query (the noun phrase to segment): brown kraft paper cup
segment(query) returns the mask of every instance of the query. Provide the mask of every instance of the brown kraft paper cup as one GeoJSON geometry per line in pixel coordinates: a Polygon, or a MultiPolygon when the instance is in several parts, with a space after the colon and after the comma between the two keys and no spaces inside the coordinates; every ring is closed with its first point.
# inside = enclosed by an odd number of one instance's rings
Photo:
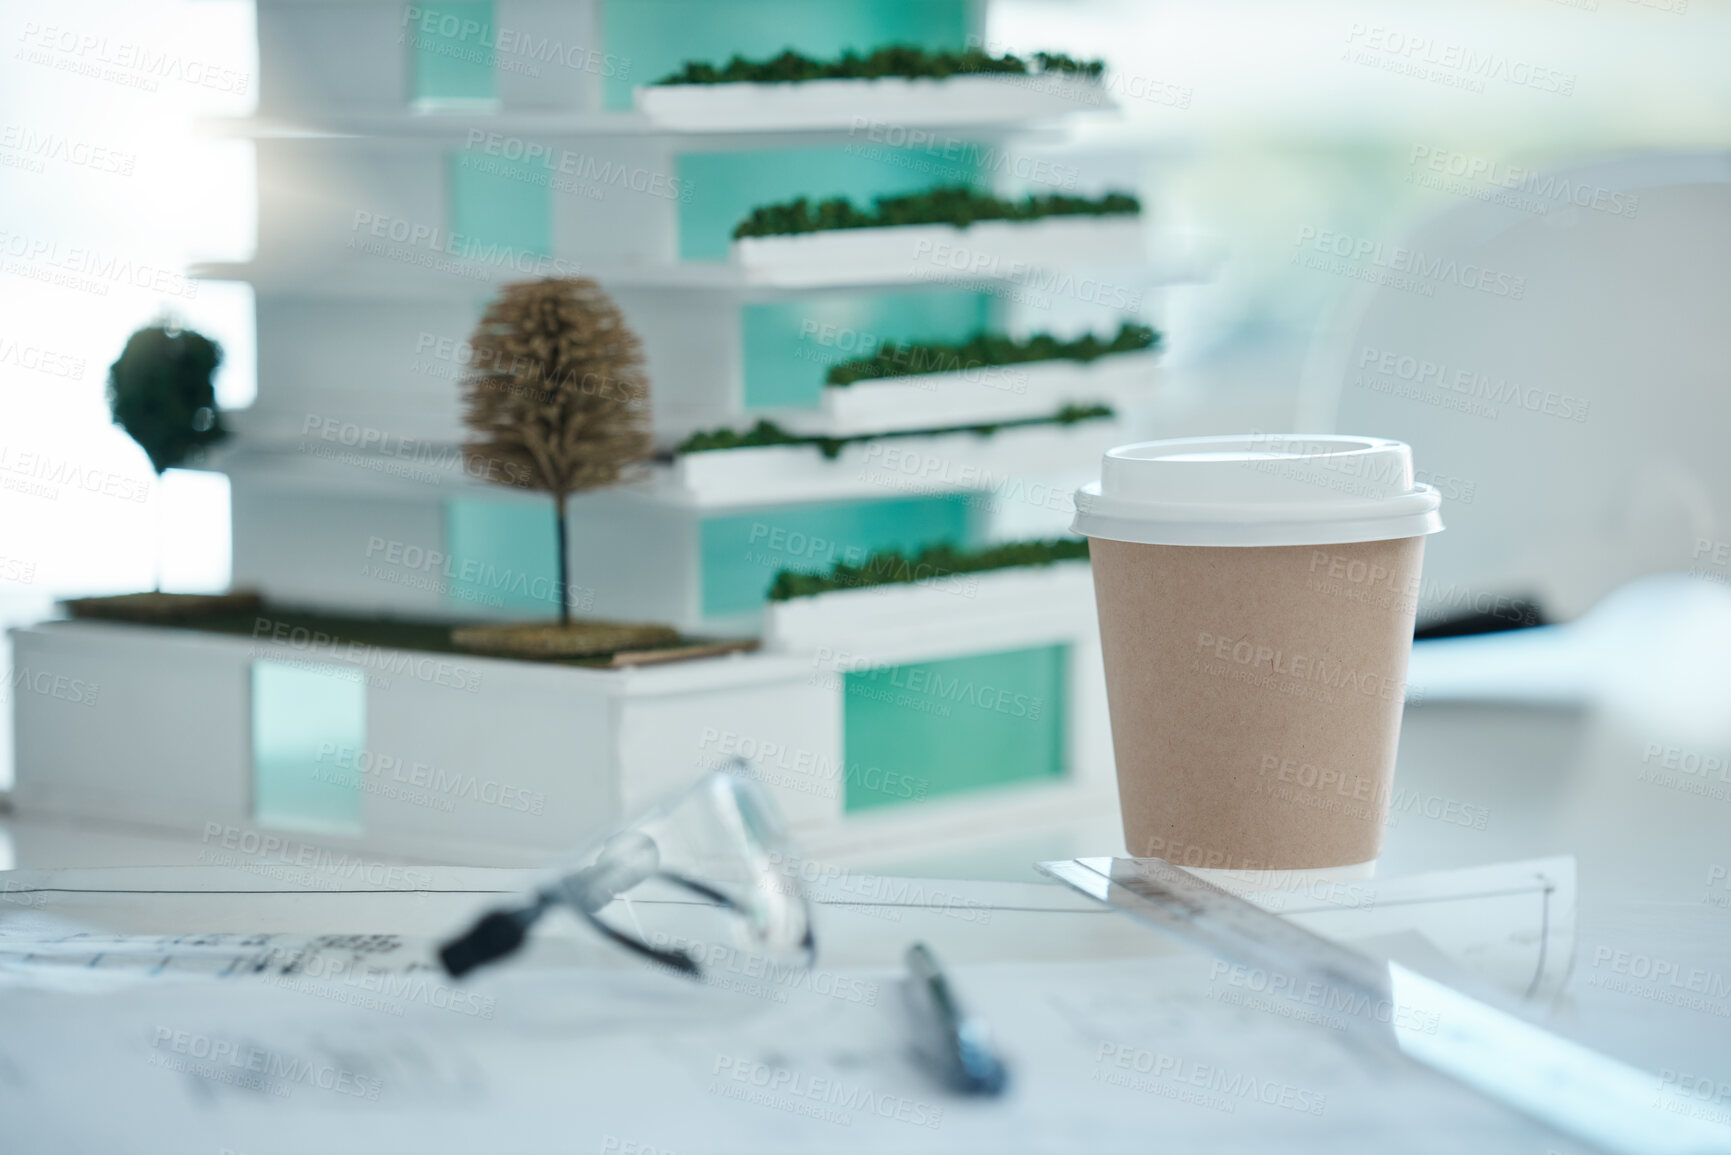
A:
{"type": "Polygon", "coordinates": [[[1344,544],[1253,547],[1158,545],[1092,538],[1090,544],[1126,845],[1131,854],[1200,867],[1232,869],[1302,869],[1362,864],[1377,858],[1386,824],[1423,552],[1423,536],[1344,544]]]}

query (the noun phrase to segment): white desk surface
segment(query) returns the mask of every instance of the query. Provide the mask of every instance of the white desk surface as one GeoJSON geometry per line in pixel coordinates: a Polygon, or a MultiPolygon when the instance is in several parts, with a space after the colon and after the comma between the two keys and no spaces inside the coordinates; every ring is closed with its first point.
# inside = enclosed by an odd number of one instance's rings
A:
{"type": "MultiPolygon", "coordinates": [[[[1722,877],[1731,861],[1731,798],[1686,790],[1701,775],[1664,777],[1653,746],[1694,749],[1715,739],[1647,711],[1453,703],[1408,708],[1397,781],[1418,802],[1392,826],[1379,872],[1389,875],[1564,853],[1576,854],[1580,866],[1579,933],[1573,976],[1543,1017],[1550,1027],[1654,1073],[1675,1072],[1712,1090],[1689,1107],[1731,1122],[1731,895],[1722,877]],[[1483,812],[1483,826],[1458,824],[1459,815],[1483,812]]],[[[686,1129],[658,1130],[650,1121],[689,1105],[681,1096],[704,1081],[699,1071],[690,1086],[656,1101],[630,1097],[631,1112],[604,1111],[606,1130],[572,1119],[566,1151],[620,1151],[627,1142],[654,1149],[658,1133],[679,1136],[662,1150],[742,1150],[798,1135],[824,1149],[961,1149],[971,1142],[1028,1150],[1113,1149],[1123,1132],[1094,1132],[1079,1113],[1030,1116],[1005,1133],[973,1104],[959,1104],[940,1129],[858,1126],[803,1133],[780,1110],[701,1099],[711,1129],[695,1147],[686,1129]]],[[[1288,1110],[1250,1118],[1176,1103],[1153,1094],[1135,1101],[1151,1122],[1225,1149],[1270,1149],[1290,1137],[1355,1150],[1417,1149],[1406,1135],[1391,1147],[1392,1117],[1354,1115],[1335,1097],[1325,1126],[1288,1110]]],[[[914,861],[852,861],[852,868],[890,873],[1023,881],[1058,908],[1071,904],[1062,891],[1038,885],[1027,865],[1036,859],[1120,851],[1112,814],[1093,820],[1019,834],[914,861]]],[[[138,831],[13,818],[0,827],[17,868],[192,863],[197,843],[138,831]]],[[[1440,1149],[1570,1150],[1566,1144],[1485,1119],[1446,1094],[1428,1102],[1440,1149]]],[[[1114,927],[1095,940],[1081,933],[1056,944],[1049,926],[1021,932],[1005,917],[995,933],[1006,958],[1135,956],[1137,932],[1114,927]]],[[[45,1107],[39,1080],[69,1076],[78,1056],[62,1053],[28,1061],[31,1071],[0,1069],[0,1089],[45,1107]]],[[[1021,1008],[1009,970],[1038,963],[985,967],[965,958],[959,969],[983,1002],[1021,1008]]],[[[64,1014],[70,1040],[96,1029],[72,1007],[86,995],[37,1000],[33,1014],[64,1014]]],[[[294,1016],[329,1026],[359,1012],[296,997],[294,1016]]],[[[293,1127],[274,1138],[245,1130],[233,1150],[294,1150],[293,1127]]],[[[1123,1022],[1132,1039],[1163,1030],[1156,1007],[1126,1010],[1123,1022]]],[[[387,1138],[356,1122],[357,1150],[394,1151],[387,1138]]],[[[1175,966],[1169,959],[1103,963],[1102,990],[1113,989],[1110,966],[1175,966]]],[[[455,1115],[448,1134],[486,1143],[455,1115]]],[[[921,932],[913,921],[886,927],[902,941],[921,932]]],[[[1304,1060],[1290,1055],[1275,1068],[1303,1071],[1304,1060]]],[[[0,1136],[18,1116],[0,1109],[0,1136]]],[[[1359,1076],[1339,1062],[1343,1088],[1359,1076]]],[[[949,922],[932,924],[936,934],[960,930],[949,922]]],[[[39,1030],[59,1029],[52,1018],[34,1021],[39,1030]]],[[[106,1015],[121,1013],[105,995],[106,1015]]],[[[358,1122],[360,1109],[340,1104],[358,1122]]]]}

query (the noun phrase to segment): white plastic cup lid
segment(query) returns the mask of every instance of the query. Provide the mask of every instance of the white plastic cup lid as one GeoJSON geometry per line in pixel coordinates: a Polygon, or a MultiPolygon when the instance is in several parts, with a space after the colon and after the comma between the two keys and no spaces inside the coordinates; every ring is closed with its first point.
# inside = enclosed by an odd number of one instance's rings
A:
{"type": "Polygon", "coordinates": [[[1159,440],[1119,446],[1104,454],[1101,479],[1077,490],[1072,531],[1087,537],[1159,545],[1250,547],[1339,544],[1427,535],[1443,530],[1438,490],[1414,480],[1410,446],[1395,440],[1331,434],[1249,434],[1159,440]]]}

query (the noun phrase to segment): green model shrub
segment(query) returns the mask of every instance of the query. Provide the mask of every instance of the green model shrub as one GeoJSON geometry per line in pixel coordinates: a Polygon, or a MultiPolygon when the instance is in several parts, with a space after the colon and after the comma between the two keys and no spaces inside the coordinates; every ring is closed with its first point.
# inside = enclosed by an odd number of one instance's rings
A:
{"type": "Polygon", "coordinates": [[[228,437],[217,406],[213,377],[224,356],[219,345],[201,334],[164,321],[133,332],[119,357],[110,367],[106,394],[113,419],[144,449],[157,475],[182,464],[197,452],[228,437]]]}
{"type": "Polygon", "coordinates": [[[833,198],[814,203],[805,197],[755,208],[733,229],[733,238],[797,234],[847,229],[946,223],[962,229],[978,221],[1030,221],[1053,216],[1094,216],[1133,215],[1140,212],[1140,202],[1132,195],[1114,192],[1095,198],[1051,194],[1012,201],[960,185],[941,186],[920,193],[877,197],[871,210],[858,208],[845,198],[833,198]]]}
{"type": "Polygon", "coordinates": [[[1087,364],[1103,356],[1146,350],[1158,345],[1161,335],[1149,326],[1126,322],[1108,342],[1090,334],[1068,342],[1046,334],[1037,334],[1022,341],[998,334],[979,334],[962,344],[918,343],[899,345],[890,341],[878,346],[872,355],[834,365],[828,370],[827,385],[841,387],[858,381],[1065,359],[1087,364]]]}
{"type": "Polygon", "coordinates": [[[837,437],[829,437],[791,433],[770,420],[760,420],[751,428],[743,432],[726,428],[694,433],[676,447],[676,454],[684,454],[757,447],[808,445],[816,446],[825,458],[834,459],[846,445],[890,438],[935,436],[962,433],[989,436],[1003,429],[1052,424],[1067,426],[1082,421],[1115,417],[1115,412],[1109,405],[1066,405],[1050,416],[1011,420],[998,423],[895,431],[837,437]]]}
{"type": "Polygon", "coordinates": [[[973,47],[960,52],[945,51],[931,52],[915,46],[893,44],[862,56],[850,50],[831,60],[818,60],[790,50],[770,59],[755,61],[736,55],[720,68],[707,62],[688,61],[681,70],[654,82],[658,86],[723,84],[734,83],[793,83],[824,79],[871,79],[893,77],[941,79],[959,75],[980,74],[1063,75],[1093,80],[1103,75],[1104,63],[1098,60],[1082,61],[1060,53],[1038,52],[1025,59],[1014,55],[995,56],[973,47]]]}
{"type": "Polygon", "coordinates": [[[959,549],[949,545],[931,546],[908,557],[894,550],[870,554],[858,567],[840,562],[826,573],[804,573],[784,569],[777,574],[768,595],[773,602],[843,590],[891,584],[938,580],[949,576],[1024,566],[1042,566],[1062,561],[1087,559],[1089,552],[1087,539],[1061,538],[1001,544],[976,550],[959,549]]]}

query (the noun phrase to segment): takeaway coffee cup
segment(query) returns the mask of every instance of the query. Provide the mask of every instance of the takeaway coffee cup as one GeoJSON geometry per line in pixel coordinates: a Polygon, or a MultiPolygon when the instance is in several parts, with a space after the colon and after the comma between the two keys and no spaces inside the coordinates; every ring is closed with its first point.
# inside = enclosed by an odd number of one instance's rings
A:
{"type": "Polygon", "coordinates": [[[1197,867],[1244,870],[1344,867],[1375,860],[1386,824],[1425,536],[1442,529],[1437,490],[1414,481],[1410,447],[1397,441],[1355,436],[1253,435],[1158,440],[1115,448],[1104,455],[1101,479],[1077,491],[1074,526],[1090,543],[1123,823],[1129,853],[1197,867]]]}

